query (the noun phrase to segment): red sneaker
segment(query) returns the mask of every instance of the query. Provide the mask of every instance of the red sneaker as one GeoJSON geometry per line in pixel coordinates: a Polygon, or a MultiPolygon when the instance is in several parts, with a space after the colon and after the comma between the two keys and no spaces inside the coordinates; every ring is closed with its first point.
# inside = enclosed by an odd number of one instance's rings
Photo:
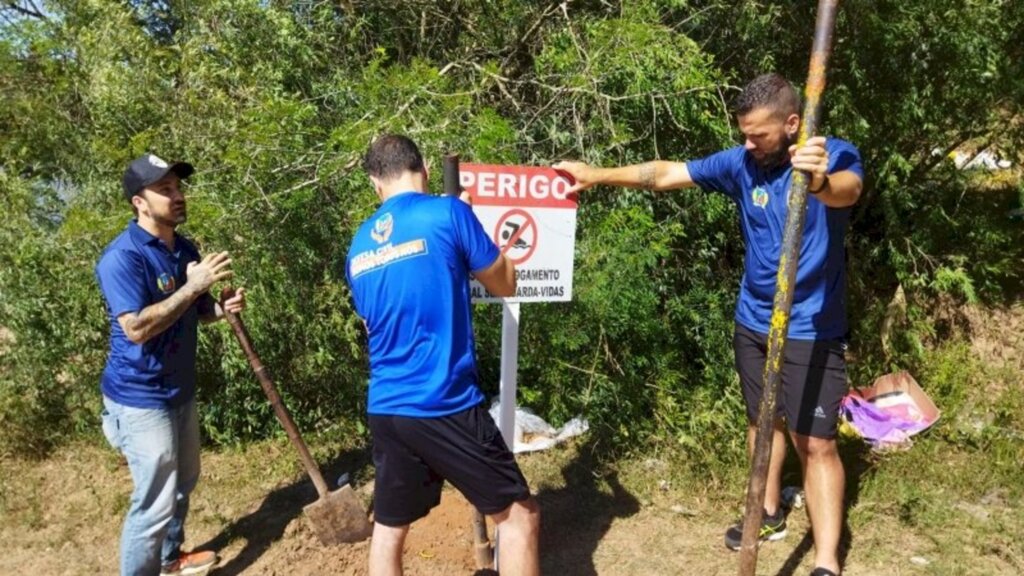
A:
{"type": "Polygon", "coordinates": [[[163,576],[188,576],[201,574],[206,572],[210,568],[215,565],[218,559],[216,553],[212,551],[196,551],[189,553],[182,553],[176,561],[170,564],[162,566],[160,574],[163,576]]]}

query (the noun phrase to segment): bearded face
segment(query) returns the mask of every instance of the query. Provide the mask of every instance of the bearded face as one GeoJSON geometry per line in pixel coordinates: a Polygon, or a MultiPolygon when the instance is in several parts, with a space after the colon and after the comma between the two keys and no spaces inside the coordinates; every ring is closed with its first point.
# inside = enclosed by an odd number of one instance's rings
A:
{"type": "Polygon", "coordinates": [[[187,221],[187,213],[185,197],[180,188],[180,178],[175,174],[171,173],[160,180],[146,187],[141,193],[136,196],[135,206],[140,216],[145,216],[159,224],[173,228],[187,221]]]}
{"type": "Polygon", "coordinates": [[[796,114],[792,114],[788,117],[783,117],[775,111],[769,108],[757,108],[742,116],[738,117],[739,128],[745,139],[744,146],[760,168],[771,169],[782,165],[789,160],[789,148],[796,140],[799,123],[799,118],[796,114]]]}

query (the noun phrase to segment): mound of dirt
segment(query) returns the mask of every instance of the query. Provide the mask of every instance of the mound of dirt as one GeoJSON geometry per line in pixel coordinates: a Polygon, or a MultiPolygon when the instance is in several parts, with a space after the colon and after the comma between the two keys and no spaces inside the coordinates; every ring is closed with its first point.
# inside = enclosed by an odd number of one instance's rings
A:
{"type": "MultiPolygon", "coordinates": [[[[313,574],[360,575],[366,573],[369,550],[369,541],[349,545],[325,546],[321,544],[305,518],[300,515],[291,520],[278,543],[262,551],[258,558],[247,558],[245,541],[234,542],[220,552],[221,560],[217,568],[209,572],[210,576],[227,576],[235,574],[262,574],[280,576],[313,574]]],[[[469,503],[456,491],[448,489],[443,492],[441,503],[425,518],[413,524],[406,542],[404,561],[406,574],[472,574],[474,570],[471,524],[473,510],[469,503]]]]}

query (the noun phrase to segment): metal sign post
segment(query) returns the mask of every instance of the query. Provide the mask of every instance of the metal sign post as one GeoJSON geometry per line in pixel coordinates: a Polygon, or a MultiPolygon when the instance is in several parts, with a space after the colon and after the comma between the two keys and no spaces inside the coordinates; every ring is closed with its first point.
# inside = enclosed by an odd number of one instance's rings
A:
{"type": "Polygon", "coordinates": [[[500,371],[500,408],[499,425],[503,438],[510,449],[514,449],[514,434],[518,360],[518,349],[520,306],[518,302],[509,303],[505,302],[503,306],[500,371]]]}

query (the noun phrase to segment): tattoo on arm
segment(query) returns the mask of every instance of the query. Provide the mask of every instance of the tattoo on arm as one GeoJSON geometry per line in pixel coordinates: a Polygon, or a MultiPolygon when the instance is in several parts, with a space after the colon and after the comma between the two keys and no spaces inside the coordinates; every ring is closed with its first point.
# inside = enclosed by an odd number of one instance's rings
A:
{"type": "Polygon", "coordinates": [[[652,161],[639,166],[639,181],[642,188],[649,189],[654,189],[656,185],[656,167],[652,161]]]}
{"type": "Polygon", "coordinates": [[[120,323],[128,338],[137,343],[143,343],[164,331],[180,318],[194,302],[196,295],[191,291],[183,288],[164,300],[146,307],[137,315],[126,315],[120,323]]]}

